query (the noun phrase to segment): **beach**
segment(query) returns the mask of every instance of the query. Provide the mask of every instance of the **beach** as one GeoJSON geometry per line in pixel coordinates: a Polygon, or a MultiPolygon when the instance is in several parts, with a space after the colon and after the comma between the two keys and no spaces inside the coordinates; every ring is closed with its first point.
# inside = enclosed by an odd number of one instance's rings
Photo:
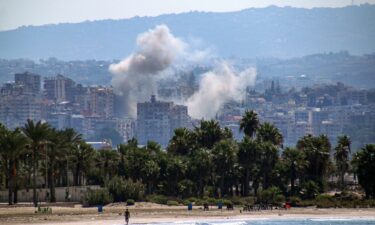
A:
{"type": "Polygon", "coordinates": [[[196,206],[192,211],[188,211],[186,206],[168,206],[151,203],[138,203],[134,206],[128,207],[124,204],[115,204],[104,206],[104,213],[98,213],[96,207],[85,208],[78,204],[72,204],[68,206],[60,205],[52,206],[52,214],[42,213],[35,213],[35,208],[29,205],[17,206],[6,206],[2,205],[0,209],[0,224],[40,224],[81,225],[85,224],[89,225],[110,224],[124,224],[124,219],[123,212],[127,207],[131,214],[130,220],[131,224],[160,223],[199,221],[253,220],[275,219],[276,220],[301,219],[309,218],[314,219],[363,219],[374,220],[375,225],[375,208],[346,209],[340,208],[318,209],[314,207],[298,208],[292,208],[289,210],[280,209],[243,212],[241,207],[233,210],[218,210],[217,207],[211,207],[209,211],[203,211],[202,207],[196,206]]]}

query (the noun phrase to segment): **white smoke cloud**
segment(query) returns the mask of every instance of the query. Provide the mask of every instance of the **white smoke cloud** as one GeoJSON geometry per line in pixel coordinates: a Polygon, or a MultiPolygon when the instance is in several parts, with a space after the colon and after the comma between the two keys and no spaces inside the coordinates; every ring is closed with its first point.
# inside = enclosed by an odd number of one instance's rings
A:
{"type": "Polygon", "coordinates": [[[230,66],[227,63],[223,62],[216,68],[216,70],[204,73],[199,85],[199,90],[189,98],[186,104],[188,106],[189,114],[194,118],[213,118],[225,103],[229,101],[236,101],[238,102],[244,99],[246,91],[246,87],[254,85],[256,77],[256,70],[253,68],[248,69],[236,74],[230,66]]]}
{"type": "MultiPolygon", "coordinates": [[[[157,94],[157,89],[158,81],[169,80],[174,79],[174,73],[168,73],[168,68],[172,65],[188,63],[197,63],[206,61],[214,58],[210,49],[197,50],[172,34],[167,26],[163,25],[159,25],[137,37],[137,50],[119,63],[110,65],[109,70],[113,75],[111,83],[117,93],[123,96],[128,116],[136,117],[136,103],[147,101],[152,94],[157,94]]],[[[237,74],[233,70],[227,63],[222,62],[214,70],[202,75],[199,86],[199,90],[195,93],[185,102],[178,102],[188,106],[189,115],[195,118],[213,118],[225,103],[229,101],[242,101],[245,95],[246,87],[255,85],[256,72],[254,68],[248,69],[237,74]]]]}
{"type": "Polygon", "coordinates": [[[114,75],[111,82],[116,91],[123,96],[127,106],[126,110],[129,115],[134,117],[136,113],[136,103],[142,101],[149,99],[150,95],[156,93],[156,78],[158,74],[169,67],[177,57],[183,53],[187,45],[181,40],[173,36],[167,26],[163,25],[160,25],[142,34],[137,37],[137,51],[120,62],[116,64],[111,64],[109,68],[110,72],[114,75]]]}

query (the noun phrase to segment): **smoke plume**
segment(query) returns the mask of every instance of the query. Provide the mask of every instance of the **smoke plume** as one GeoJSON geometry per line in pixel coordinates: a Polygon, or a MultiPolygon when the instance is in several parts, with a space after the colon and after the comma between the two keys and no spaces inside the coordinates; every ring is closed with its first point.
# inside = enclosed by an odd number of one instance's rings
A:
{"type": "Polygon", "coordinates": [[[172,35],[168,27],[164,25],[160,25],[138,36],[137,39],[137,51],[118,63],[110,65],[109,69],[114,75],[112,79],[112,85],[119,94],[123,96],[126,103],[126,110],[129,115],[134,117],[136,113],[136,103],[142,101],[149,99],[150,95],[156,93],[156,75],[169,67],[179,54],[183,53],[186,45],[184,42],[172,35]]]}
{"type": "MultiPolygon", "coordinates": [[[[181,63],[194,63],[206,61],[212,57],[211,51],[207,50],[202,51],[193,49],[186,43],[172,34],[167,26],[163,25],[159,25],[137,37],[137,48],[135,52],[117,64],[110,65],[109,69],[113,75],[112,81],[112,85],[117,93],[123,96],[126,107],[127,114],[132,117],[136,117],[136,103],[147,101],[152,94],[157,94],[157,86],[160,81],[174,79],[170,74],[166,76],[162,73],[171,66],[180,63],[179,59],[183,59],[181,63]]],[[[237,74],[227,63],[222,62],[212,71],[203,74],[199,83],[199,89],[188,100],[181,103],[188,106],[189,115],[194,118],[213,118],[226,102],[231,101],[242,101],[245,95],[246,87],[254,85],[256,74],[255,68],[248,69],[237,74]]]]}
{"type": "Polygon", "coordinates": [[[253,68],[248,69],[237,74],[233,70],[227,63],[223,62],[216,69],[216,70],[204,73],[199,85],[199,90],[188,99],[187,104],[190,116],[194,118],[213,118],[225,103],[229,101],[236,101],[238,102],[244,99],[246,91],[246,87],[254,85],[256,76],[256,70],[253,68]]]}

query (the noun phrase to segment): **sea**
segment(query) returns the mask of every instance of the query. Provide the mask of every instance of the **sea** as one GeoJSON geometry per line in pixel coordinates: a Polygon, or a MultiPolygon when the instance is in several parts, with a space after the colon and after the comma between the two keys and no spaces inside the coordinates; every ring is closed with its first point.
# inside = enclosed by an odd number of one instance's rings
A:
{"type": "Polygon", "coordinates": [[[302,219],[285,219],[281,220],[271,219],[255,219],[245,220],[241,219],[220,221],[206,221],[202,222],[196,221],[183,222],[163,223],[155,223],[152,225],[375,225],[375,216],[373,219],[369,219],[341,218],[326,218],[318,219],[320,218],[302,219]]]}

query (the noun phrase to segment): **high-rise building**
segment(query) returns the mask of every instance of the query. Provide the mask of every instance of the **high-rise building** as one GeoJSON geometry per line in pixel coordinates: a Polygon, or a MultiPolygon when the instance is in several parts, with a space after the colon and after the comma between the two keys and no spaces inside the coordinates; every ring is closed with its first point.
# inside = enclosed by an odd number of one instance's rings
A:
{"type": "Polygon", "coordinates": [[[41,79],[40,75],[34,74],[27,72],[23,72],[25,73],[19,73],[15,74],[15,84],[18,85],[22,85],[26,91],[29,91],[36,94],[40,92],[41,86],[41,79]]]}
{"type": "Polygon", "coordinates": [[[57,75],[56,77],[49,77],[44,79],[44,93],[46,98],[57,102],[68,101],[74,101],[74,90],[75,82],[72,80],[61,75],[57,75]]]}
{"type": "Polygon", "coordinates": [[[29,118],[30,119],[36,121],[41,120],[41,100],[39,96],[38,96],[14,92],[8,95],[4,95],[0,96],[0,122],[6,126],[10,128],[14,128],[16,127],[23,126],[29,118]]]}
{"type": "Polygon", "coordinates": [[[98,87],[90,87],[89,90],[89,94],[88,92],[89,98],[86,100],[89,100],[88,109],[92,116],[98,116],[104,118],[110,118],[114,116],[114,104],[115,96],[112,88],[98,87]]]}
{"type": "Polygon", "coordinates": [[[39,92],[40,92],[40,75],[31,74],[26,72],[22,74],[15,74],[15,83],[9,83],[5,85],[1,88],[0,95],[0,123],[1,123],[10,128],[20,127],[24,125],[28,119],[34,120],[36,121],[41,119],[41,100],[39,92]]]}
{"type": "Polygon", "coordinates": [[[172,102],[167,102],[157,101],[154,95],[151,98],[150,102],[138,103],[137,106],[137,137],[140,144],[145,144],[149,141],[155,141],[162,145],[162,146],[166,146],[173,134],[174,129],[181,127],[188,127],[190,119],[188,115],[188,111],[186,106],[176,105],[172,102]]]}

